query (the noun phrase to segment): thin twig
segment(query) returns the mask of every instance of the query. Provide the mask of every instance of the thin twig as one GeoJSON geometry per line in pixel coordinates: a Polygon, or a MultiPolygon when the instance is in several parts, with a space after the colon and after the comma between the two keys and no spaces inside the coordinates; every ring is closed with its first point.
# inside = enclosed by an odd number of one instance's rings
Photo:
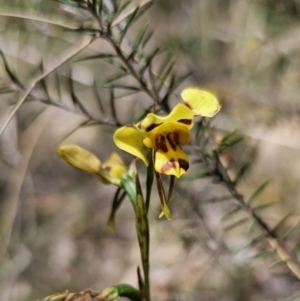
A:
{"type": "Polygon", "coordinates": [[[41,75],[34,79],[29,87],[23,96],[16,105],[6,121],[0,131],[0,137],[11,120],[18,110],[35,87],[37,83],[44,79],[52,73],[57,69],[76,55],[86,48],[96,40],[96,39],[100,37],[98,36],[99,35],[95,36],[87,42],[84,43],[80,46],[70,53],[57,64],[41,75]]]}

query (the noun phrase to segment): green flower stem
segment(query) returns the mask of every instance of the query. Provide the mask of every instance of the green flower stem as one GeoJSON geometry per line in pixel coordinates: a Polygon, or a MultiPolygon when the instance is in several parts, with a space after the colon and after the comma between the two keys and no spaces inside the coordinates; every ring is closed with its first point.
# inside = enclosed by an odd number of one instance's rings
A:
{"type": "Polygon", "coordinates": [[[149,246],[150,242],[149,227],[146,207],[139,180],[138,175],[136,175],[136,188],[137,194],[136,203],[137,201],[136,208],[136,228],[138,239],[140,249],[142,264],[144,275],[144,284],[142,288],[142,294],[146,301],[151,301],[150,294],[150,290],[149,267],[149,246]]]}

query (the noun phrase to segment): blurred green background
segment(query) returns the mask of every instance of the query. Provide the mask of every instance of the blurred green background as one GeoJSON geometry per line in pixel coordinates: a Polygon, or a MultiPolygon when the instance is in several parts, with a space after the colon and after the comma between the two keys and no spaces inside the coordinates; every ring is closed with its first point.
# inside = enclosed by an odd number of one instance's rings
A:
{"type": "MultiPolygon", "coordinates": [[[[50,75],[45,82],[51,87],[55,87],[57,78],[61,88],[61,96],[52,88],[48,92],[73,112],[45,105],[40,101],[30,99],[20,108],[0,139],[0,203],[2,232],[10,237],[7,251],[1,260],[0,277],[0,300],[32,300],[65,290],[78,291],[88,288],[100,291],[109,285],[126,282],[137,286],[136,267],[141,262],[135,232],[134,215],[127,199],[117,214],[115,234],[111,232],[106,225],[116,187],[102,185],[93,177],[71,168],[57,158],[55,149],[61,144],[77,144],[88,149],[104,160],[114,151],[118,151],[126,162],[130,163],[130,156],[117,150],[111,137],[116,128],[108,125],[76,128],[85,120],[73,107],[68,86],[68,75],[72,77],[76,94],[93,115],[112,120],[113,116],[109,103],[109,90],[103,87],[105,78],[114,74],[113,68],[101,60],[78,62],[71,61],[58,69],[57,77],[50,75]],[[94,80],[105,107],[105,115],[98,111],[93,93],[94,80]],[[13,220],[13,228],[8,226],[13,220]]],[[[300,72],[300,0],[165,0],[156,2],[153,6],[128,33],[128,41],[132,40],[142,25],[148,22],[154,34],[149,46],[164,45],[176,59],[175,73],[193,72],[171,98],[172,105],[178,102],[181,88],[192,85],[211,89],[219,98],[223,108],[212,122],[219,140],[227,130],[237,129],[246,139],[221,158],[233,176],[243,161],[253,162],[251,168],[239,185],[239,189],[247,198],[263,182],[270,179],[270,183],[254,204],[274,204],[258,212],[271,226],[275,226],[285,215],[292,213],[278,233],[282,239],[286,229],[299,222],[300,176],[300,72]]],[[[205,202],[213,197],[228,195],[225,188],[208,178],[188,182],[183,176],[177,183],[171,206],[173,221],[158,219],[160,208],[159,200],[154,196],[150,209],[151,237],[151,275],[153,300],[262,301],[281,300],[300,292],[300,285],[282,264],[276,264],[276,256],[270,252],[256,258],[260,252],[269,250],[265,242],[236,251],[250,242],[255,236],[249,229],[251,221],[229,231],[228,225],[246,215],[241,212],[230,219],[223,217],[235,207],[233,200],[222,202],[205,202]]],[[[86,15],[53,1],[2,1],[0,3],[0,48],[25,87],[39,74],[39,66],[42,59],[46,69],[87,38],[82,34],[66,30],[53,24],[23,19],[11,15],[32,16],[71,26],[93,23],[86,15]]],[[[116,108],[118,121],[123,124],[130,123],[151,102],[144,93],[117,99],[116,108]]],[[[2,126],[22,93],[0,94],[0,125],[2,126]]],[[[98,41],[75,58],[112,51],[105,42],[98,41]]],[[[300,239],[300,230],[296,229],[285,243],[298,254],[297,243],[300,239]]],[[[1,84],[9,81],[2,62],[0,68],[1,84]]],[[[191,165],[188,175],[199,172],[199,165],[191,165]]],[[[145,168],[139,164],[143,182],[145,168]]]]}

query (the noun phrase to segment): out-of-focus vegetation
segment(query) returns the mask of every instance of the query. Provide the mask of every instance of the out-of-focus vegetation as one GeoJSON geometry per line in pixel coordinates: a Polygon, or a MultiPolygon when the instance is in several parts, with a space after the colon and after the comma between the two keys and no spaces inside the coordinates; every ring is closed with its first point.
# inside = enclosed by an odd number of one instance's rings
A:
{"type": "MultiPolygon", "coordinates": [[[[127,199],[117,213],[115,233],[111,232],[106,224],[116,188],[99,183],[96,178],[73,169],[61,162],[56,155],[56,148],[63,143],[76,143],[94,152],[101,160],[105,160],[116,148],[111,137],[118,126],[130,123],[137,119],[141,112],[153,104],[152,99],[142,92],[121,96],[133,91],[115,90],[115,105],[111,107],[111,90],[109,86],[118,70],[110,64],[110,59],[81,60],[102,53],[114,53],[106,41],[97,40],[38,84],[6,128],[0,138],[0,225],[1,239],[0,300],[32,300],[65,290],[78,291],[88,288],[99,291],[113,284],[125,282],[137,286],[136,268],[140,260],[135,231],[134,215],[127,199]],[[96,122],[86,123],[89,117],[96,122]]],[[[296,0],[202,0],[176,1],[167,0],[156,2],[128,31],[122,45],[125,50],[134,41],[146,23],[154,34],[147,47],[148,54],[159,45],[168,50],[157,55],[151,66],[157,73],[168,58],[175,63],[173,71],[177,76],[192,73],[170,96],[168,103],[171,108],[179,101],[179,92],[189,84],[215,91],[223,108],[210,124],[208,133],[199,125],[199,136],[207,137],[209,147],[224,147],[240,137],[244,139],[220,154],[219,158],[233,180],[240,175],[234,189],[248,200],[258,188],[263,187],[250,203],[255,213],[264,221],[291,254],[295,262],[299,261],[300,222],[299,209],[300,187],[300,84],[300,2],[296,0]],[[239,130],[226,141],[222,140],[228,131],[239,130]]],[[[204,162],[198,163],[197,149],[189,148],[193,162],[188,173],[177,182],[171,204],[172,220],[159,219],[160,201],[153,199],[150,208],[151,238],[150,259],[153,300],[288,300],[300,299],[300,283],[264,238],[252,217],[230,195],[230,188],[212,172],[208,174],[204,162]]],[[[0,48],[3,54],[0,69],[0,129],[4,125],[15,106],[25,93],[12,79],[4,67],[8,65],[26,89],[37,76],[55,65],[89,39],[89,35],[73,29],[79,28],[96,27],[90,14],[54,1],[2,1],[0,3],[0,48]]],[[[137,83],[130,76],[120,80],[128,86],[133,86],[137,83]]],[[[142,184],[145,180],[143,164],[138,164],[142,184]]],[[[128,154],[119,152],[128,164],[131,158],[128,154]]]]}

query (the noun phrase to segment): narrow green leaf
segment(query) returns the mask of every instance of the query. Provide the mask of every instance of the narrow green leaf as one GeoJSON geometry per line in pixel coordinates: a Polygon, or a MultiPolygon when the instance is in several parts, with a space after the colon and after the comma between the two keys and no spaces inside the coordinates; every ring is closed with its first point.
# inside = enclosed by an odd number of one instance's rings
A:
{"type": "Polygon", "coordinates": [[[110,84],[112,82],[122,78],[129,75],[130,73],[125,72],[127,73],[121,72],[123,73],[118,73],[108,78],[104,81],[104,85],[110,84]]]}
{"type": "Polygon", "coordinates": [[[61,90],[59,77],[57,72],[58,71],[54,72],[55,86],[56,89],[59,102],[61,102],[61,90]]]}
{"type": "Polygon", "coordinates": [[[247,217],[245,218],[244,218],[227,226],[223,228],[223,231],[228,232],[231,230],[232,230],[241,225],[249,221],[249,218],[247,217]]]}
{"type": "Polygon", "coordinates": [[[115,95],[115,100],[118,99],[126,97],[137,93],[139,91],[129,91],[131,92],[122,93],[118,93],[118,95],[115,95]]]}
{"type": "Polygon", "coordinates": [[[133,0],[129,0],[125,2],[117,9],[117,11],[115,13],[111,18],[111,19],[108,24],[108,28],[112,26],[111,25],[116,18],[121,14],[132,1],[133,0]]]}
{"type": "Polygon", "coordinates": [[[271,269],[275,268],[279,266],[285,265],[286,264],[285,261],[281,260],[279,260],[275,262],[269,266],[269,269],[271,269]]]}
{"type": "Polygon", "coordinates": [[[139,9],[139,7],[136,7],[136,8],[128,18],[128,20],[124,28],[121,33],[119,41],[119,45],[121,45],[122,42],[124,37],[126,34],[131,24],[132,24],[139,9]]]}
{"type": "Polygon", "coordinates": [[[125,198],[126,194],[126,193],[122,188],[118,188],[115,194],[112,204],[111,212],[109,217],[108,220],[107,224],[110,229],[110,230],[114,232],[115,226],[115,216],[117,211],[125,198]]]}
{"type": "Polygon", "coordinates": [[[91,125],[89,120],[86,121],[82,122],[69,132],[63,137],[61,141],[64,141],[65,140],[78,130],[78,129],[82,127],[91,126],[92,124],[91,125]]]}
{"type": "Polygon", "coordinates": [[[249,259],[253,259],[265,257],[273,256],[277,253],[276,252],[275,250],[267,250],[265,251],[259,252],[259,253],[249,258],[249,259]]]}
{"type": "Polygon", "coordinates": [[[165,82],[167,78],[170,74],[176,62],[172,59],[168,61],[170,62],[169,63],[166,68],[164,72],[161,76],[159,74],[159,81],[160,83],[157,88],[157,91],[160,92],[160,91],[165,83],[165,82]]]}
{"type": "Polygon", "coordinates": [[[92,36],[98,33],[99,33],[99,29],[90,28],[86,28],[80,27],[75,29],[71,28],[64,28],[63,31],[65,32],[69,32],[84,33],[92,36]]]}
{"type": "Polygon", "coordinates": [[[116,13],[118,10],[121,0],[112,0],[111,2],[113,6],[113,13],[116,13]]]}
{"type": "Polygon", "coordinates": [[[103,58],[104,61],[117,68],[126,73],[129,73],[128,69],[121,64],[116,61],[115,59],[109,58],[103,58]]]}
{"type": "Polygon", "coordinates": [[[112,115],[114,120],[117,121],[117,117],[115,103],[114,89],[112,87],[110,90],[110,104],[112,115]]]}
{"type": "MultiPolygon", "coordinates": [[[[50,98],[49,95],[47,87],[45,80],[45,78],[43,78],[40,82],[41,85],[48,99],[50,98]]],[[[40,65],[39,65],[41,73],[42,75],[44,72],[44,70],[43,61],[41,61],[40,65]]]]}
{"type": "Polygon", "coordinates": [[[141,28],[136,37],[136,39],[133,45],[133,48],[136,52],[137,50],[140,46],[142,43],[142,41],[147,30],[149,25],[149,23],[146,24],[142,27],[141,28]]]}
{"type": "Polygon", "coordinates": [[[100,54],[91,56],[87,56],[85,57],[79,58],[73,61],[76,62],[84,61],[88,60],[101,59],[116,58],[116,55],[107,53],[104,53],[100,54]]]}
{"type": "Polygon", "coordinates": [[[150,0],[147,4],[141,7],[140,8],[138,12],[137,11],[136,19],[140,18],[153,4],[153,1],[150,2],[150,0]]]}
{"type": "Polygon", "coordinates": [[[235,252],[237,253],[249,247],[253,247],[260,242],[265,238],[264,234],[259,234],[259,235],[252,239],[251,241],[241,248],[240,248],[235,252]]]}
{"type": "Polygon", "coordinates": [[[78,97],[76,96],[74,88],[74,84],[71,76],[71,72],[70,70],[69,79],[69,86],[70,88],[72,101],[76,107],[77,107],[84,113],[88,118],[90,115],[83,105],[82,104],[78,97]]]}
{"type": "Polygon", "coordinates": [[[293,247],[292,251],[294,252],[298,252],[300,249],[300,241],[293,247]]]}
{"type": "Polygon", "coordinates": [[[249,226],[247,230],[248,235],[249,234],[252,233],[255,228],[256,228],[257,224],[255,220],[253,220],[249,226]]]}
{"type": "Polygon", "coordinates": [[[9,77],[12,81],[13,82],[23,89],[24,89],[24,88],[17,76],[15,74],[10,67],[3,52],[2,51],[1,49],[0,51],[0,55],[2,58],[4,65],[6,71],[9,77]]]}
{"type": "Polygon", "coordinates": [[[218,150],[219,153],[221,153],[229,149],[243,140],[244,140],[244,137],[237,137],[236,139],[232,140],[229,142],[223,143],[218,150]]]}
{"type": "Polygon", "coordinates": [[[252,161],[248,161],[250,162],[245,162],[238,172],[236,176],[235,183],[238,183],[245,175],[248,171],[249,169],[252,165],[252,161]]]}
{"type": "Polygon", "coordinates": [[[145,48],[148,43],[152,37],[154,33],[153,32],[149,32],[144,38],[142,44],[139,45],[142,45],[141,49],[145,48]]]}
{"type": "Polygon", "coordinates": [[[289,238],[294,232],[296,230],[300,227],[300,221],[298,222],[288,230],[284,236],[285,238],[289,238]]]}
{"type": "Polygon", "coordinates": [[[242,208],[242,206],[238,205],[235,206],[235,207],[224,216],[220,219],[223,221],[224,221],[231,217],[233,215],[239,212],[242,208]]]}
{"type": "Polygon", "coordinates": [[[115,84],[113,85],[105,86],[105,88],[114,89],[122,89],[134,91],[140,91],[140,88],[139,87],[131,86],[123,85],[119,84],[115,84]]]}
{"type": "Polygon", "coordinates": [[[274,201],[272,201],[270,202],[261,204],[256,206],[252,208],[253,211],[257,211],[268,208],[278,203],[274,201]]]}
{"type": "Polygon", "coordinates": [[[225,134],[222,139],[220,144],[222,145],[223,144],[230,138],[238,132],[238,130],[232,130],[234,131],[230,131],[225,134]]]}
{"type": "Polygon", "coordinates": [[[270,180],[265,181],[263,184],[262,184],[253,192],[248,201],[248,204],[251,204],[263,191],[269,184],[270,182],[270,180]]]}
{"type": "Polygon", "coordinates": [[[192,72],[187,72],[187,73],[177,78],[174,84],[174,88],[176,88],[181,84],[190,76],[194,73],[192,72]]]}
{"type": "Polygon", "coordinates": [[[93,90],[97,103],[99,109],[102,114],[104,114],[105,113],[104,108],[102,104],[102,101],[98,92],[97,85],[95,80],[94,78],[93,86],[93,90]]]}
{"type": "Polygon", "coordinates": [[[147,68],[148,68],[155,56],[159,53],[161,49],[160,47],[156,47],[146,58],[146,60],[145,64],[140,71],[141,71],[141,74],[143,74],[147,68]]]}
{"type": "Polygon", "coordinates": [[[295,212],[293,211],[289,213],[284,216],[277,224],[273,229],[273,232],[276,232],[285,222],[288,218],[295,214],[295,212]]]}

